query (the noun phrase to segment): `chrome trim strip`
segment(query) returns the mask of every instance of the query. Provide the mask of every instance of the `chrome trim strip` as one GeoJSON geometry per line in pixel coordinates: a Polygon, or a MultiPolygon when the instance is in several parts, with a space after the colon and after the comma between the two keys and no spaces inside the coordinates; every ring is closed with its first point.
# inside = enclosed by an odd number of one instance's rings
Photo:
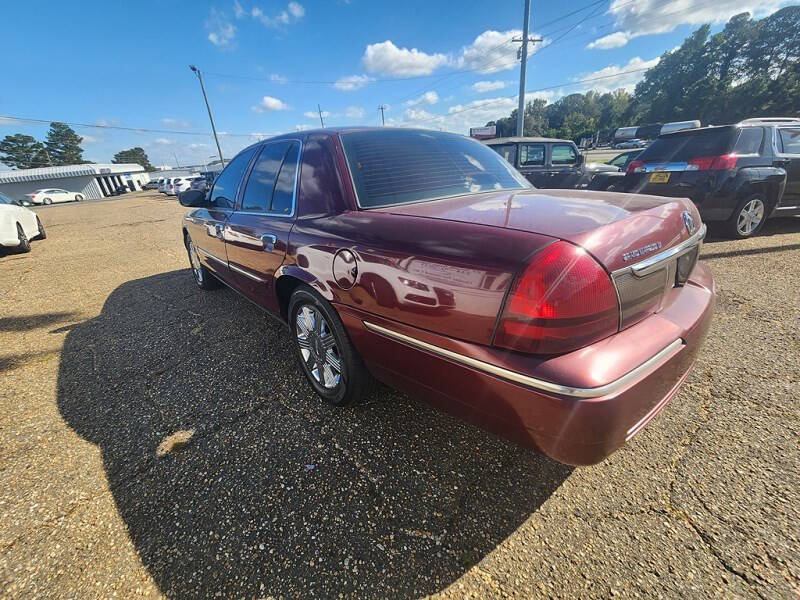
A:
{"type": "Polygon", "coordinates": [[[532,377],[454,352],[363,320],[364,325],[370,330],[374,332],[476,369],[512,382],[521,384],[528,387],[550,393],[577,398],[597,398],[615,393],[643,374],[674,355],[685,344],[681,338],[677,339],[650,358],[626,374],[612,382],[603,386],[592,388],[579,388],[561,385],[548,381],[532,377]]]}
{"type": "Polygon", "coordinates": [[[227,260],[222,259],[211,253],[203,249],[198,246],[195,246],[198,252],[207,257],[227,266],[228,266],[227,260]]]}
{"type": "Polygon", "coordinates": [[[779,206],[775,209],[778,210],[785,210],[796,209],[800,209],[800,205],[796,205],[798,206],[779,206]]]}
{"type": "Polygon", "coordinates": [[[630,271],[635,275],[641,277],[649,274],[657,270],[664,265],[660,264],[689,251],[697,245],[704,239],[707,229],[706,225],[702,224],[699,230],[693,235],[679,244],[630,266],[619,269],[611,274],[614,277],[630,271]]]}
{"type": "Polygon", "coordinates": [[[258,282],[264,283],[264,279],[253,274],[242,268],[238,267],[232,263],[228,263],[228,265],[232,270],[237,272],[258,282]]]}

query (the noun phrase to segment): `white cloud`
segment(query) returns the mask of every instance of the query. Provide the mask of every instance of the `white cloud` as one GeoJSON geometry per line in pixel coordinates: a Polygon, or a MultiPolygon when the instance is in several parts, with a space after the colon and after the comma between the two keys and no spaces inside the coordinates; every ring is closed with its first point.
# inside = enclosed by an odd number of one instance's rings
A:
{"type": "Polygon", "coordinates": [[[743,12],[749,12],[759,18],[776,11],[780,6],[788,4],[790,0],[716,0],[712,2],[705,0],[682,0],[678,2],[666,2],[662,0],[638,0],[634,2],[627,0],[613,0],[607,12],[614,17],[615,25],[618,31],[597,39],[588,45],[589,48],[607,49],[624,46],[629,40],[640,36],[670,32],[680,25],[698,25],[706,23],[725,23],[730,17],[743,12]]]}
{"type": "MultiPolygon", "coordinates": [[[[86,134],[82,135],[82,139],[81,143],[90,144],[95,144],[103,142],[102,138],[86,134]]],[[[2,119],[0,119],[0,125],[2,125],[2,119]]]]}
{"type": "Polygon", "coordinates": [[[156,138],[154,141],[155,144],[160,145],[171,145],[175,143],[174,141],[166,138],[156,138]]]}
{"type": "Polygon", "coordinates": [[[177,119],[168,117],[162,118],[162,123],[166,126],[172,128],[188,128],[190,124],[187,120],[177,119]]]}
{"type": "Polygon", "coordinates": [[[448,58],[443,54],[428,54],[417,49],[398,48],[392,41],[388,40],[383,42],[368,45],[362,58],[363,65],[368,72],[401,77],[427,75],[444,65],[448,63],[448,58]]]}
{"type": "Polygon", "coordinates": [[[93,123],[101,127],[105,127],[116,126],[121,123],[116,119],[112,119],[100,118],[93,123]]]}
{"type": "MultiPolygon", "coordinates": [[[[471,69],[483,74],[487,74],[515,68],[518,63],[516,54],[520,44],[511,42],[511,38],[523,36],[521,30],[513,30],[502,31],[488,30],[478,35],[471,44],[462,48],[458,59],[456,63],[459,68],[471,69]]],[[[546,45],[548,41],[537,43],[529,43],[528,50],[529,59],[533,54],[546,45]]],[[[530,36],[537,37],[531,31],[530,36]]]]}
{"type": "Polygon", "coordinates": [[[302,5],[297,2],[291,1],[288,5],[288,10],[290,14],[294,17],[298,19],[303,17],[305,13],[305,9],[302,5]]]}
{"type": "MultiPolygon", "coordinates": [[[[308,111],[303,113],[306,118],[311,119],[319,119],[319,115],[320,116],[319,112],[313,111],[308,111]]],[[[327,111],[322,111],[322,117],[325,118],[331,116],[331,113],[327,111]]]]}
{"type": "MultiPolygon", "coordinates": [[[[258,6],[254,5],[251,9],[249,14],[254,19],[259,21],[264,25],[270,27],[278,27],[292,24],[301,19],[305,14],[305,10],[304,6],[294,1],[290,1],[284,10],[273,16],[268,15],[258,6]]],[[[248,12],[237,2],[234,6],[235,13],[238,18],[244,18],[248,12]]]]}
{"type": "Polygon", "coordinates": [[[404,111],[401,119],[387,119],[388,124],[405,127],[417,127],[433,129],[443,129],[449,131],[467,134],[470,127],[483,126],[486,122],[508,116],[517,105],[517,99],[501,97],[473,101],[468,103],[450,106],[446,114],[434,114],[422,108],[409,108],[404,111]]]}
{"type": "Polygon", "coordinates": [[[480,93],[484,93],[489,91],[493,91],[505,88],[507,82],[501,81],[479,81],[470,86],[473,90],[480,93]]]}
{"type": "Polygon", "coordinates": [[[340,78],[335,82],[334,87],[339,90],[344,91],[356,91],[375,79],[365,75],[353,75],[340,78]]]}
{"type": "Polygon", "coordinates": [[[223,48],[231,47],[234,41],[236,32],[236,28],[227,18],[225,14],[211,7],[210,14],[205,24],[207,30],[209,31],[208,38],[215,46],[223,48]]]}
{"type": "Polygon", "coordinates": [[[251,107],[254,112],[261,113],[269,111],[277,111],[286,110],[289,108],[287,104],[276,98],[269,96],[263,96],[258,105],[251,107]]]}
{"type": "Polygon", "coordinates": [[[307,124],[299,124],[295,126],[295,130],[298,131],[302,131],[307,130],[312,128],[313,127],[307,124]]]}
{"type": "Polygon", "coordinates": [[[427,105],[431,105],[436,104],[439,100],[438,94],[434,91],[430,91],[425,93],[419,97],[415,99],[410,100],[404,103],[404,105],[409,106],[427,105]]]}
{"type": "Polygon", "coordinates": [[[572,79],[574,81],[607,77],[596,81],[587,81],[578,89],[572,92],[593,90],[603,93],[622,88],[632,92],[637,84],[644,76],[645,70],[656,65],[660,61],[658,57],[651,60],[644,60],[639,57],[634,57],[624,65],[610,65],[594,72],[584,73],[572,79]],[[637,71],[632,73],[626,73],[627,71],[637,71]],[[614,76],[621,73],[625,75],[614,76]]]}
{"type": "Polygon", "coordinates": [[[346,118],[351,119],[361,119],[365,117],[366,112],[364,108],[360,106],[348,106],[345,110],[344,114],[346,118]]]}
{"type": "Polygon", "coordinates": [[[284,84],[288,82],[288,79],[284,76],[278,74],[272,73],[274,74],[270,74],[269,79],[270,81],[275,83],[284,84]]]}
{"type": "Polygon", "coordinates": [[[246,14],[245,10],[238,0],[234,0],[233,9],[234,7],[234,16],[238,19],[242,19],[246,14]]]}

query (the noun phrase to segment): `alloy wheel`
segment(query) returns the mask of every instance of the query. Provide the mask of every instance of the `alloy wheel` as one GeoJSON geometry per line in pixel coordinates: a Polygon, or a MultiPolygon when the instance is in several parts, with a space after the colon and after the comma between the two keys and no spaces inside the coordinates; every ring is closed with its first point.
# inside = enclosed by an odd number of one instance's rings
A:
{"type": "Polygon", "coordinates": [[[320,311],[311,305],[305,304],[297,311],[296,320],[296,336],[302,360],[316,382],[326,389],[334,389],[339,385],[342,375],[341,359],[332,330],[320,311]]]}
{"type": "Polygon", "coordinates": [[[749,236],[756,230],[761,223],[764,217],[765,208],[762,200],[758,198],[754,198],[743,207],[738,216],[737,223],[737,230],[743,236],[749,236]]]}

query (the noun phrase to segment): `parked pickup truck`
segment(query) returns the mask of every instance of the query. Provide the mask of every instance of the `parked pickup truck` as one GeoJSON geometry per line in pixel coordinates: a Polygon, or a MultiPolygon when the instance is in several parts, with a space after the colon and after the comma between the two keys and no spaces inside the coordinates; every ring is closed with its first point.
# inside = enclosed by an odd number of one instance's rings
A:
{"type": "Polygon", "coordinates": [[[535,137],[507,137],[483,141],[509,162],[537,188],[550,189],[582,189],[587,188],[594,175],[600,172],[615,172],[619,170],[616,166],[598,163],[586,164],[575,143],[569,140],[535,137]]]}

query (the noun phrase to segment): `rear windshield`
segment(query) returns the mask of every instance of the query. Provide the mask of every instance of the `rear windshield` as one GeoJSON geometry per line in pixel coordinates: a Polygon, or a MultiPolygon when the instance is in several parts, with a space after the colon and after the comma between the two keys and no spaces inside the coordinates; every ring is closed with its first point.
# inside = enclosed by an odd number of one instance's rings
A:
{"type": "Polygon", "coordinates": [[[396,129],[359,131],[342,134],[342,141],[355,186],[359,203],[362,208],[368,208],[424,201],[443,197],[508,189],[524,189],[532,186],[493,150],[478,142],[462,136],[440,132],[396,129]]]}
{"type": "Polygon", "coordinates": [[[728,153],[731,148],[736,128],[711,128],[707,129],[698,129],[666,135],[658,138],[639,155],[638,160],[646,162],[685,162],[697,157],[712,156],[718,156],[728,153]]]}

